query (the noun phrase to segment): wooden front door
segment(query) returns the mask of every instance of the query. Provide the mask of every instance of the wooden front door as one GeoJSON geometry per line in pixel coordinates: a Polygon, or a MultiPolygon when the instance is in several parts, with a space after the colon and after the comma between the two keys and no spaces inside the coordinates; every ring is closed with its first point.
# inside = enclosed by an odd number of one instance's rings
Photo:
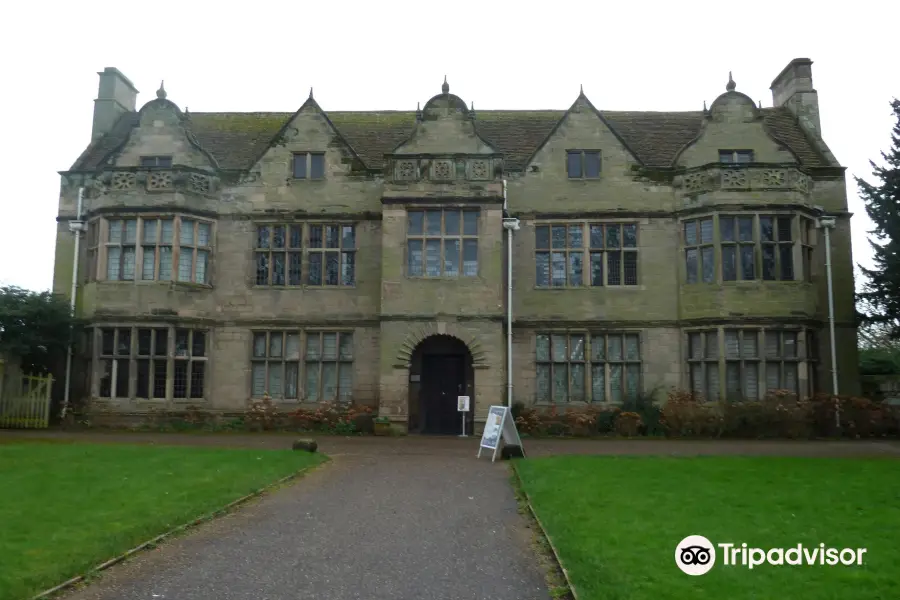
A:
{"type": "Polygon", "coordinates": [[[465,357],[460,355],[424,355],[422,367],[422,413],[422,433],[445,435],[459,435],[462,429],[461,416],[457,409],[457,396],[465,394],[465,357]]]}

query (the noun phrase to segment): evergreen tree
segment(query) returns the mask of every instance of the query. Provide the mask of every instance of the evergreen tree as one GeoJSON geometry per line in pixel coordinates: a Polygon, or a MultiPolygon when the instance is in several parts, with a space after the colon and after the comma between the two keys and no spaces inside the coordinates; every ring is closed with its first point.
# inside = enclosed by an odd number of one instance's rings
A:
{"type": "Polygon", "coordinates": [[[1,286],[0,291],[0,355],[5,355],[7,359],[18,359],[26,372],[34,374],[51,371],[65,358],[68,343],[71,338],[72,327],[79,324],[71,317],[69,303],[65,298],[46,292],[35,292],[12,286],[1,286]]]}
{"type": "Polygon", "coordinates": [[[869,241],[873,251],[874,269],[860,268],[868,280],[858,297],[865,308],[859,314],[867,327],[883,330],[892,338],[900,338],[900,100],[894,99],[891,104],[896,121],[891,134],[891,149],[886,153],[882,152],[884,166],[878,166],[870,160],[874,176],[880,183],[873,185],[859,178],[855,178],[868,215],[875,225],[869,241]]]}

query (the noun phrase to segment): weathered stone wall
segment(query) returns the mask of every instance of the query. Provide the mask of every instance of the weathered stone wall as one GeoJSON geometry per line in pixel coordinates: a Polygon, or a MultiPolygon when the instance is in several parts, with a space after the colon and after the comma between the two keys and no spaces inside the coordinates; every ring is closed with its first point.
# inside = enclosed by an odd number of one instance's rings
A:
{"type": "MultiPolygon", "coordinates": [[[[112,172],[101,188],[91,188],[85,206],[89,220],[109,215],[183,214],[213,222],[213,254],[208,285],[165,282],[90,282],[80,286],[79,310],[96,323],[129,325],[159,319],[209,328],[210,357],[205,405],[213,411],[241,411],[250,398],[250,355],[253,329],[327,329],[354,330],[354,396],[404,427],[409,411],[409,361],[416,344],[429,334],[449,334],[465,342],[474,359],[474,401],[476,423],[482,424],[489,405],[506,401],[505,254],[499,175],[489,181],[456,183],[396,182],[361,170],[361,163],[312,101],[305,104],[273,145],[240,177],[219,173],[178,124],[173,106],[163,101],[149,104],[113,167],[126,174],[145,155],[174,155],[178,176],[172,186],[147,191],[146,173],[127,185],[112,172]],[[310,222],[356,223],[356,280],[354,286],[274,289],[256,285],[253,257],[256,222],[310,222]],[[479,208],[478,277],[414,278],[407,277],[407,210],[414,207],[479,208]],[[290,166],[294,152],[325,152],[325,177],[320,180],[294,180],[290,166]]],[[[802,325],[820,330],[819,390],[830,386],[824,246],[819,231],[811,282],[737,282],[685,284],[682,220],[726,211],[787,212],[813,217],[816,204],[839,218],[832,236],[838,359],[842,391],[855,392],[858,385],[853,305],[852,260],[844,174],[836,169],[813,171],[792,168],[797,159],[766,131],[750,99],[731,91],[710,106],[711,117],[696,140],[681,152],[678,165],[688,170],[674,178],[638,176],[640,161],[582,97],[521,173],[507,173],[509,212],[522,220],[513,238],[513,379],[515,400],[530,403],[535,398],[535,334],[544,331],[637,331],[641,337],[642,387],[647,391],[687,386],[686,328],[747,323],[802,325]],[[569,221],[637,223],[638,227],[638,285],[539,290],[535,273],[535,225],[569,221]],[[768,170],[746,171],[747,181],[729,178],[716,164],[718,149],[754,149],[757,162],[779,163],[768,170]],[[566,170],[566,149],[600,150],[602,158],[601,176],[594,180],[570,180],[566,170]]],[[[427,121],[405,151],[473,152],[490,157],[495,150],[478,138],[463,113],[427,121]]],[[[64,222],[74,215],[78,178],[68,177],[61,188],[54,290],[67,294],[71,285],[72,238],[64,222]]],[[[119,410],[144,411],[146,402],[116,401],[119,410]]]]}

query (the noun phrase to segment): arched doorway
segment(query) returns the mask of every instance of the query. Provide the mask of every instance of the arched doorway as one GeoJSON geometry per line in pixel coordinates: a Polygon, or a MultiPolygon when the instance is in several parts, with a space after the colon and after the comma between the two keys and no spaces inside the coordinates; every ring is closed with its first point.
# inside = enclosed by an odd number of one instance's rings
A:
{"type": "Polygon", "coordinates": [[[462,417],[457,409],[457,396],[470,395],[470,410],[467,414],[466,433],[471,434],[474,421],[474,372],[472,355],[464,342],[452,336],[439,334],[430,336],[419,343],[412,354],[410,363],[409,406],[409,431],[423,434],[446,435],[459,435],[462,431],[462,417]]]}

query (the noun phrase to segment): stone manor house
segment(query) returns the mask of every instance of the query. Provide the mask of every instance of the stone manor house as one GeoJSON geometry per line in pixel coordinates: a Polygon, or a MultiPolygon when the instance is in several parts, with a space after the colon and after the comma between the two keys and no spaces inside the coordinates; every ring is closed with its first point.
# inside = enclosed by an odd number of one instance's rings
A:
{"type": "Polygon", "coordinates": [[[61,179],[54,291],[77,294],[77,311],[92,324],[74,365],[73,400],[90,397],[91,406],[131,416],[162,408],[238,413],[267,392],[285,409],[333,400],[371,404],[402,431],[458,434],[457,395],[472,397],[469,431],[483,423],[489,405],[506,403],[509,383],[514,403],[568,407],[622,402],[676,388],[691,389],[708,399],[754,400],[777,388],[805,394],[831,390],[831,349],[824,235],[817,219],[830,216],[836,350],[841,392],[855,392],[858,385],[851,248],[845,172],[823,140],[810,59],[793,59],[771,83],[773,106],[766,107],[738,91],[730,74],[723,94],[690,112],[600,111],[582,91],[567,110],[478,110],[451,92],[448,84],[415,111],[328,112],[310,95],[295,113],[207,113],[181,110],[162,87],[138,110],[136,87],[115,67],[101,71],[90,144],[61,179]],[[84,224],[74,287],[75,238],[68,225],[75,219],[81,189],[84,224]],[[507,256],[511,256],[511,318],[507,311],[507,256]]]}

